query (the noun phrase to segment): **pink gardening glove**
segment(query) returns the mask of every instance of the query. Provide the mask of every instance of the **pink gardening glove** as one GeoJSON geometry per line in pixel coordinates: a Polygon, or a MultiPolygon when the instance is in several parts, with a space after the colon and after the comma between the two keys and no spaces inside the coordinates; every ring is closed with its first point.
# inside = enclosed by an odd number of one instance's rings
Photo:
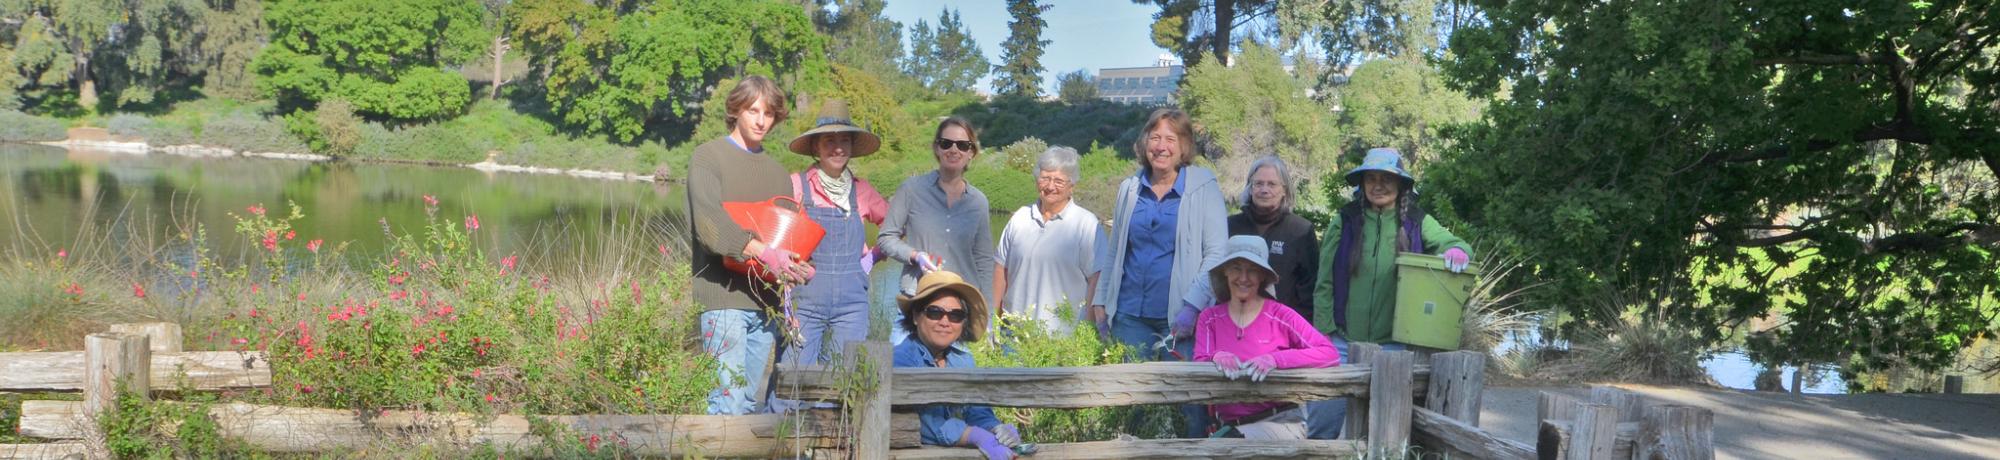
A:
{"type": "Polygon", "coordinates": [[[1241,376],[1244,368],[1243,363],[1237,355],[1226,351],[1221,351],[1214,354],[1211,359],[1218,369],[1222,371],[1227,378],[1234,380],[1241,376]]]}
{"type": "Polygon", "coordinates": [[[962,443],[976,447],[991,460],[1009,460],[1013,458],[1012,450],[1002,444],[992,432],[979,427],[970,427],[962,443]]]}
{"type": "Polygon", "coordinates": [[[1269,354],[1253,358],[1243,363],[1249,375],[1251,381],[1256,382],[1261,382],[1271,371],[1276,369],[1275,359],[1269,354]]]}
{"type": "Polygon", "coordinates": [[[1446,250],[1442,255],[1446,263],[1446,268],[1455,273],[1461,273],[1469,266],[1469,255],[1461,249],[1456,247],[1453,247],[1446,250]]]}
{"type": "Polygon", "coordinates": [[[786,249],[775,247],[767,247],[755,257],[762,264],[765,269],[777,274],[779,279],[789,282],[803,282],[813,277],[813,269],[808,265],[797,262],[799,258],[796,254],[786,249]]]}

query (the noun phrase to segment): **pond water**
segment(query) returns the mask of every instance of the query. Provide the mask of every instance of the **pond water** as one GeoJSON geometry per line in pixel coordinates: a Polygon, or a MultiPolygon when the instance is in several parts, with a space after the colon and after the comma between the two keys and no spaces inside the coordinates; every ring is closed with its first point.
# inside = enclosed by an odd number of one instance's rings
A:
{"type": "MultiPolygon", "coordinates": [[[[1735,389],[1754,390],[1755,378],[1767,368],[1751,360],[1743,350],[1736,348],[1728,348],[1712,354],[1703,360],[1701,364],[1708,376],[1721,386],[1735,389]]],[[[1848,392],[1846,383],[1833,366],[1807,366],[1802,377],[1803,393],[1812,394],[1844,394],[1848,392]]],[[[1538,328],[1511,333],[1497,348],[1500,353],[1530,348],[1542,342],[1538,328]]],[[[1782,386],[1789,391],[1792,387],[1792,377],[1801,370],[1796,366],[1785,366],[1780,368],[1782,386]]],[[[1559,341],[1555,346],[1568,347],[1567,341],[1559,341]]]]}
{"type": "Polygon", "coordinates": [[[519,255],[522,265],[551,268],[618,260],[616,256],[637,251],[651,255],[661,243],[684,247],[681,226],[684,195],[678,187],[641,182],[597,180],[557,175],[484,172],[467,168],[382,163],[293,161],[255,158],[198,158],[159,154],[139,154],[18,144],[0,145],[0,214],[10,218],[0,229],[0,250],[73,248],[80,244],[118,244],[133,238],[170,238],[198,224],[205,229],[215,254],[226,256],[256,249],[258,242],[234,233],[235,215],[246,215],[246,207],[263,205],[271,215],[289,215],[289,203],[298,205],[304,216],[293,224],[301,241],[321,238],[328,246],[346,242],[349,257],[370,257],[382,254],[385,221],[396,233],[419,233],[427,218],[424,195],[434,196],[440,204],[436,216],[456,223],[473,214],[482,223],[474,239],[490,256],[519,255]]]}

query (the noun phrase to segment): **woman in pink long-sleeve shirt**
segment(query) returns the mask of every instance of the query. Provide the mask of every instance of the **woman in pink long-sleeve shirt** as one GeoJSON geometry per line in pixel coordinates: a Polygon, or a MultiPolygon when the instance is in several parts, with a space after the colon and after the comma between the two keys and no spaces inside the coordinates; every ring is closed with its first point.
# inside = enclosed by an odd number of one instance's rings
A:
{"type": "MultiPolygon", "coordinates": [[[[1241,235],[1230,238],[1227,246],[1228,256],[1210,272],[1210,284],[1222,302],[1202,310],[1196,320],[1194,361],[1214,362],[1232,380],[1242,375],[1259,382],[1272,370],[1339,366],[1341,358],[1334,345],[1293,309],[1271,299],[1270,291],[1277,278],[1267,260],[1268,245],[1258,236],[1241,235]]],[[[1305,439],[1304,415],[1297,404],[1288,402],[1216,404],[1210,410],[1217,421],[1240,430],[1247,439],[1305,439]]]]}

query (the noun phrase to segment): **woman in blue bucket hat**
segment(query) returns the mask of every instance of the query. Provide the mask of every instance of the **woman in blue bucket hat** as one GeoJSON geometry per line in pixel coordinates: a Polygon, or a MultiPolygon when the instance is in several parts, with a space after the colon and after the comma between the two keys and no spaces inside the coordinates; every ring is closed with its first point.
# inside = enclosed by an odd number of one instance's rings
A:
{"type": "MultiPolygon", "coordinates": [[[[1362,164],[1345,175],[1348,183],[1356,187],[1353,198],[1340,209],[1321,239],[1319,277],[1316,287],[1314,325],[1344,350],[1346,342],[1382,343],[1385,349],[1401,349],[1403,345],[1391,343],[1395,290],[1395,258],[1401,251],[1442,255],[1449,269],[1462,272],[1470,262],[1469,246],[1416,205],[1415,178],[1403,167],[1399,150],[1391,148],[1369,149],[1362,164]]],[[[1310,439],[1331,439],[1338,434],[1345,409],[1344,400],[1309,402],[1307,410],[1310,439]]]]}
{"type": "Polygon", "coordinates": [[[1395,286],[1395,257],[1400,251],[1442,255],[1452,271],[1461,271],[1470,263],[1469,245],[1446,229],[1417,206],[1414,188],[1416,180],[1401,164],[1400,152],[1391,148],[1376,148],[1368,151],[1363,164],[1346,174],[1347,183],[1356,187],[1354,199],[1341,208],[1325,234],[1335,236],[1322,240],[1318,287],[1315,293],[1315,326],[1323,331],[1336,333],[1354,342],[1380,343],[1390,340],[1395,286]]]}

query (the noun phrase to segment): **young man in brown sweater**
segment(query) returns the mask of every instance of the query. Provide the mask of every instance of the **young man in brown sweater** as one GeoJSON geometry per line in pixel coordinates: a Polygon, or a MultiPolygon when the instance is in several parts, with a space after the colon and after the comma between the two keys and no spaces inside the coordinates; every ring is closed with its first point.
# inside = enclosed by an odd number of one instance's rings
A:
{"type": "Polygon", "coordinates": [[[699,318],[704,349],[718,359],[719,387],[708,395],[708,414],[738,415],[761,412],[766,404],[766,386],[775,349],[775,332],[783,318],[769,316],[779,305],[778,283],[770,283],[722,267],[724,257],[745,262],[753,259],[777,274],[781,283],[800,283],[812,277],[812,269],[789,250],[764,245],[752,232],[739,226],[722,210],[722,202],[759,202],[791,194],[792,188],[783,165],[764,153],[763,139],[773,126],[787,117],[785,95],[768,78],[752,75],[739,82],[726,99],[728,135],[698,146],[692,155],[687,177],[692,279],[693,298],[706,309],[699,318]]]}

